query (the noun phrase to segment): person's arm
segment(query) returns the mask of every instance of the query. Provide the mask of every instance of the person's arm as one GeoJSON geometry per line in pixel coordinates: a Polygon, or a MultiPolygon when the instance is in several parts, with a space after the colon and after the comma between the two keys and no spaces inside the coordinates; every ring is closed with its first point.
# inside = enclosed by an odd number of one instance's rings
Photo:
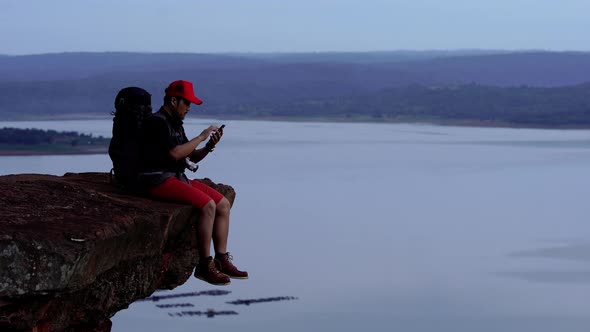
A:
{"type": "Polygon", "coordinates": [[[197,163],[203,159],[211,152],[208,148],[205,147],[194,150],[189,156],[191,162],[196,163],[197,163]]]}
{"type": "Polygon", "coordinates": [[[198,136],[190,140],[186,143],[176,146],[169,151],[170,156],[177,161],[185,158],[192,154],[200,143],[207,139],[212,132],[219,128],[216,126],[211,126],[206,129],[198,136]]]}

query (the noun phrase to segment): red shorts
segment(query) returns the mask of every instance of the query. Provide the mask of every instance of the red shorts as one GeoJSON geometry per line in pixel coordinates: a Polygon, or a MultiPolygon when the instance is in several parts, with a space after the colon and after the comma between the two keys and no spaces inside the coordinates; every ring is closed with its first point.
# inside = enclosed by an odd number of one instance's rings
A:
{"type": "Polygon", "coordinates": [[[225,197],[217,191],[210,187],[197,181],[189,180],[190,185],[183,182],[175,177],[170,177],[159,185],[149,190],[149,193],[152,197],[173,202],[189,204],[202,209],[208,202],[212,200],[217,204],[225,197]]]}

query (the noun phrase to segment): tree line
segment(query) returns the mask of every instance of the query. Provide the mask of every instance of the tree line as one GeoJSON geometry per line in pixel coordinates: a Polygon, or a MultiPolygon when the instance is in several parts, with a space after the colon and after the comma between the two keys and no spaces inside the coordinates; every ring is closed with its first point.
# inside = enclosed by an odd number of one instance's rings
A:
{"type": "Polygon", "coordinates": [[[45,144],[49,145],[56,144],[61,144],[74,146],[83,145],[107,144],[110,140],[101,136],[95,137],[90,134],[85,134],[72,131],[63,131],[35,129],[34,128],[24,129],[4,127],[0,129],[0,144],[21,145],[38,145],[45,144]]]}
{"type": "MultiPolygon", "coordinates": [[[[494,124],[506,124],[519,126],[562,127],[590,127],[590,84],[565,87],[547,88],[520,86],[522,87],[498,87],[475,84],[457,86],[411,86],[387,89],[374,93],[346,97],[318,98],[278,104],[240,105],[239,111],[242,116],[261,117],[298,117],[382,121],[420,121],[457,123],[462,122],[474,122],[494,124]]],[[[236,109],[219,109],[219,115],[232,115],[236,109]]]]}

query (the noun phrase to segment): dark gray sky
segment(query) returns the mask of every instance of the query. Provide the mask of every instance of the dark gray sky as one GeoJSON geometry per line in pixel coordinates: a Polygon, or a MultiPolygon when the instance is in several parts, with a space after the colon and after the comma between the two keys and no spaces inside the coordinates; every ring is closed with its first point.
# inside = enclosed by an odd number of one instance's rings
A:
{"type": "Polygon", "coordinates": [[[589,50],[590,0],[302,0],[292,1],[270,0],[142,0],[0,0],[0,54],[23,54],[72,51],[144,51],[167,52],[282,52],[399,50],[460,49],[516,49],[589,50]]]}

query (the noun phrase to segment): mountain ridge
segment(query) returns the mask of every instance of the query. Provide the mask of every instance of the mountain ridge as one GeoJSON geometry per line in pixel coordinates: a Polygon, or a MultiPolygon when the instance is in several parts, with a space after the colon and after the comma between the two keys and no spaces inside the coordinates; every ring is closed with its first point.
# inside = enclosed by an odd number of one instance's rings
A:
{"type": "MultiPolygon", "coordinates": [[[[552,126],[550,119],[559,120],[550,107],[561,108],[556,100],[568,106],[575,115],[570,120],[582,121],[586,126],[585,88],[580,86],[590,81],[590,52],[533,52],[489,53],[483,52],[474,54],[443,56],[435,52],[420,53],[411,60],[400,61],[396,56],[406,56],[410,53],[260,54],[240,55],[175,53],[72,53],[0,58],[0,115],[5,119],[44,118],[69,114],[108,115],[113,109],[113,99],[119,89],[128,86],[139,86],[152,93],[153,107],[159,106],[165,86],[173,80],[182,79],[194,81],[197,95],[205,101],[204,110],[211,116],[222,116],[263,118],[274,117],[302,117],[304,113],[314,117],[379,118],[379,114],[389,114],[386,118],[397,118],[396,113],[408,113],[409,109],[423,108],[426,113],[410,112],[419,119],[445,118],[439,109],[457,109],[457,103],[481,105],[480,109],[472,109],[463,120],[480,119],[492,104],[505,110],[494,114],[495,122],[514,119],[515,108],[506,102],[511,98],[526,101],[538,108],[532,110],[522,105],[531,116],[544,118],[543,125],[552,126]],[[446,95],[445,104],[424,104],[423,100],[433,96],[428,87],[453,87],[474,95],[453,94],[452,90],[440,92],[446,95]],[[548,88],[549,95],[560,95],[544,106],[538,103],[545,98],[534,88],[548,88]],[[494,100],[492,91],[500,91],[503,101],[494,100]],[[411,94],[399,94],[403,89],[414,89],[411,94]],[[395,105],[404,105],[403,109],[392,111],[395,105]],[[294,112],[294,107],[305,107],[301,112],[294,112]],[[568,100],[580,101],[574,107],[568,100]],[[483,101],[479,99],[480,94],[486,95],[483,101]],[[331,105],[331,109],[317,105],[331,105]],[[351,112],[351,105],[358,108],[351,112]]],[[[526,126],[526,119],[516,117],[526,126]]]]}

